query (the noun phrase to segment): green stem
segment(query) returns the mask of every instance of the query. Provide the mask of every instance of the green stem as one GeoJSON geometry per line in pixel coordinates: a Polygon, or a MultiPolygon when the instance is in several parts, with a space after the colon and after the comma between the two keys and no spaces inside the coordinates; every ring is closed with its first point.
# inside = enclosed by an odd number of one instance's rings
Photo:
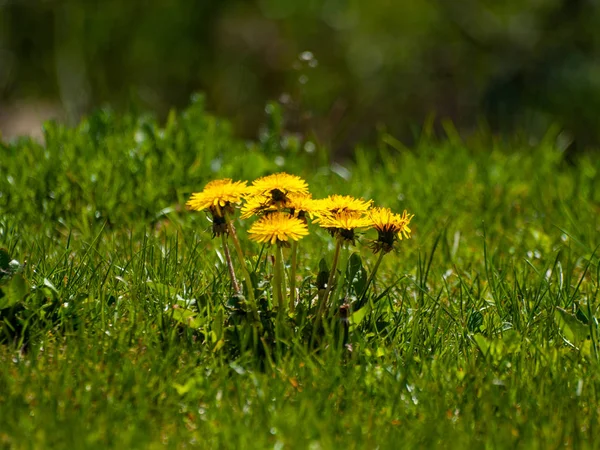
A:
{"type": "Polygon", "coordinates": [[[319,307],[319,317],[323,312],[327,304],[329,296],[332,290],[335,278],[341,248],[342,244],[342,239],[339,237],[337,237],[336,242],[336,246],[334,252],[332,266],[328,278],[326,290],[321,303],[319,307]]]}
{"type": "Polygon", "coordinates": [[[222,235],[223,252],[224,251],[226,261],[233,288],[236,294],[240,294],[241,290],[238,282],[236,277],[232,261],[229,249],[227,242],[227,236],[224,232],[222,235]]]}
{"type": "Polygon", "coordinates": [[[376,274],[383,258],[385,254],[385,252],[381,251],[379,256],[371,273],[360,296],[359,297],[359,301],[362,301],[368,290],[368,289],[376,274]]]}
{"type": "Polygon", "coordinates": [[[297,247],[298,243],[297,241],[293,241],[291,249],[291,257],[290,280],[290,294],[289,309],[290,313],[294,313],[295,309],[296,295],[296,281],[297,259],[297,247]]]}
{"type": "Polygon", "coordinates": [[[275,303],[278,307],[280,315],[283,311],[284,305],[282,287],[283,264],[282,257],[282,250],[278,244],[275,254],[274,274],[273,281],[273,292],[275,303]]]}
{"type": "MultiPolygon", "coordinates": [[[[340,253],[340,260],[339,264],[340,268],[340,272],[343,276],[345,274],[347,269],[349,257],[348,258],[349,250],[349,246],[342,246],[340,253]]],[[[334,294],[336,296],[333,298],[341,298],[342,289],[343,289],[345,283],[336,283],[334,294]]]]}
{"type": "Polygon", "coordinates": [[[231,237],[235,249],[241,265],[248,292],[248,303],[252,311],[253,317],[256,323],[260,325],[260,319],[258,314],[258,310],[254,294],[254,289],[249,271],[248,271],[245,258],[237,235],[232,223],[228,216],[225,216],[229,234],[231,237]]]}

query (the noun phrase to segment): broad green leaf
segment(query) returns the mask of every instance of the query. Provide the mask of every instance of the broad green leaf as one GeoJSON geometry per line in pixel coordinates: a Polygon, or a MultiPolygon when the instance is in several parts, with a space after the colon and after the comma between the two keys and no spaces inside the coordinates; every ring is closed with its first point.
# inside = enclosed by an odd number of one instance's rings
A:
{"type": "Polygon", "coordinates": [[[0,300],[0,309],[3,309],[11,307],[20,302],[23,301],[29,290],[28,284],[22,275],[18,274],[17,273],[3,289],[4,295],[0,300]]]}
{"type": "Polygon", "coordinates": [[[574,314],[570,313],[562,308],[557,307],[554,315],[556,323],[564,338],[573,345],[578,346],[588,339],[590,332],[589,326],[580,321],[574,314]]]}
{"type": "Polygon", "coordinates": [[[367,279],[367,274],[362,263],[362,259],[358,253],[354,253],[350,256],[346,272],[346,279],[348,284],[353,288],[356,295],[360,295],[363,291],[365,287],[367,279]]]}
{"type": "Polygon", "coordinates": [[[481,334],[475,334],[473,337],[474,340],[482,353],[487,356],[490,350],[491,344],[490,340],[489,340],[484,336],[481,334]]]}
{"type": "Polygon", "coordinates": [[[196,313],[187,309],[179,308],[174,308],[172,315],[173,319],[184,325],[189,327],[193,329],[197,329],[201,326],[201,321],[197,317],[196,313]]]}
{"type": "Polygon", "coordinates": [[[357,327],[362,321],[365,317],[369,309],[369,307],[364,307],[352,313],[349,318],[351,326],[353,327],[357,327]]]}

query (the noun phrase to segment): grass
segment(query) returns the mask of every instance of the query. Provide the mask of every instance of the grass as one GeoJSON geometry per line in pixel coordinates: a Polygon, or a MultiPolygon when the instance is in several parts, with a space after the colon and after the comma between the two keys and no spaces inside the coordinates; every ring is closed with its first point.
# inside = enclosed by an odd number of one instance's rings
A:
{"type": "MultiPolygon", "coordinates": [[[[600,436],[598,351],[600,162],[592,153],[568,159],[557,147],[554,133],[535,145],[481,135],[462,142],[453,132],[444,141],[425,134],[411,150],[384,133],[375,148],[357,148],[351,162],[332,163],[324,149],[308,154],[299,140],[267,128],[257,143],[236,141],[226,123],[205,113],[198,99],[182,114],[171,114],[164,127],[147,117],[117,116],[102,110],[73,129],[48,123],[44,146],[25,139],[0,146],[0,245],[14,262],[2,261],[0,372],[0,444],[6,448],[424,448],[592,448],[600,436]],[[414,213],[413,237],[383,259],[366,306],[354,303],[349,336],[352,352],[335,344],[335,329],[315,347],[293,334],[273,343],[268,352],[251,344],[254,339],[234,303],[219,239],[211,240],[211,227],[204,214],[184,210],[189,194],[218,176],[249,180],[281,169],[304,177],[316,198],[339,192],[373,199],[377,204],[414,213]]],[[[326,233],[314,229],[298,246],[301,299],[312,293],[323,255],[330,264],[334,245],[326,233]]],[[[343,254],[351,273],[371,270],[378,259],[361,243],[343,254]]],[[[256,276],[272,270],[271,264],[258,256],[264,249],[246,239],[249,222],[236,222],[256,276]]]]}

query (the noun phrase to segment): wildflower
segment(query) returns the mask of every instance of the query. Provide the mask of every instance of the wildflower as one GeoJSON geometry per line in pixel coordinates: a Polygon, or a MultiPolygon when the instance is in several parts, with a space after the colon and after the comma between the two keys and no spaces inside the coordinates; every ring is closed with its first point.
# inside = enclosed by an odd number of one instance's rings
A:
{"type": "Polygon", "coordinates": [[[372,200],[367,201],[349,196],[337,195],[331,195],[325,199],[319,200],[316,201],[315,208],[318,212],[318,216],[332,215],[344,213],[365,213],[371,206],[372,200]]]}
{"type": "Polygon", "coordinates": [[[288,198],[288,202],[286,204],[286,208],[289,210],[290,214],[303,220],[306,222],[305,218],[307,214],[311,216],[316,212],[315,203],[310,194],[290,194],[288,198]]]}
{"type": "Polygon", "coordinates": [[[247,182],[238,181],[234,182],[230,179],[220,179],[208,183],[202,192],[192,194],[190,198],[186,204],[190,209],[199,211],[207,209],[216,217],[223,217],[225,212],[233,212],[233,204],[239,204],[244,196],[248,191],[247,182]]]}
{"type": "Polygon", "coordinates": [[[371,245],[372,250],[376,253],[382,251],[386,253],[390,252],[393,248],[395,241],[405,238],[410,238],[411,231],[408,225],[414,215],[408,215],[405,210],[401,215],[393,213],[389,208],[374,208],[368,212],[368,218],[371,222],[371,225],[377,230],[378,234],[377,240],[373,241],[371,245]]]}
{"type": "Polygon", "coordinates": [[[282,246],[289,246],[289,240],[297,241],[308,234],[308,229],[306,224],[301,220],[285,212],[276,212],[264,216],[254,223],[248,232],[251,239],[257,242],[262,243],[278,244],[282,246]]]}
{"type": "Polygon", "coordinates": [[[278,210],[276,205],[273,205],[270,197],[263,195],[253,196],[247,199],[246,203],[242,206],[241,211],[241,218],[246,219],[256,215],[268,214],[268,213],[277,211],[278,210]]]}
{"type": "Polygon", "coordinates": [[[253,196],[263,196],[268,198],[271,203],[277,205],[284,204],[288,199],[288,194],[308,194],[308,185],[302,178],[282,172],[263,177],[258,179],[253,182],[249,189],[249,194],[253,196]]]}
{"type": "Polygon", "coordinates": [[[360,228],[366,228],[372,226],[372,222],[361,214],[359,213],[353,213],[343,212],[330,215],[324,215],[319,218],[319,225],[329,231],[332,236],[338,236],[345,242],[349,242],[354,243],[355,237],[355,229],[360,228]]]}

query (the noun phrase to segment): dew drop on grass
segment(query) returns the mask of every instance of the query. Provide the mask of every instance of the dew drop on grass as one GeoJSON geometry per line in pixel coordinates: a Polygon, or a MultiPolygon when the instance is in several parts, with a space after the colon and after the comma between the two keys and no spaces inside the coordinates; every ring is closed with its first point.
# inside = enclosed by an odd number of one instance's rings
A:
{"type": "Polygon", "coordinates": [[[145,134],[140,130],[138,130],[135,132],[134,139],[137,144],[140,144],[144,142],[145,140],[145,134]]]}
{"type": "Polygon", "coordinates": [[[311,61],[314,57],[313,53],[310,51],[303,51],[299,56],[299,58],[303,61],[307,61],[305,62],[311,61]]]}
{"type": "Polygon", "coordinates": [[[583,379],[580,378],[578,381],[576,392],[576,394],[579,398],[582,394],[583,384],[583,379]]]}
{"type": "Polygon", "coordinates": [[[220,158],[216,158],[212,160],[210,165],[213,172],[218,172],[221,168],[222,164],[222,160],[220,158]]]}
{"type": "Polygon", "coordinates": [[[351,171],[347,168],[337,163],[333,163],[330,168],[332,172],[336,174],[346,181],[350,180],[350,179],[352,175],[351,171]]]}
{"type": "Polygon", "coordinates": [[[309,450],[321,450],[322,448],[321,444],[317,441],[312,441],[309,445],[309,450]]]}
{"type": "Polygon", "coordinates": [[[282,93],[279,98],[279,102],[283,104],[287,104],[291,102],[291,98],[290,94],[286,93],[282,93]]]}

